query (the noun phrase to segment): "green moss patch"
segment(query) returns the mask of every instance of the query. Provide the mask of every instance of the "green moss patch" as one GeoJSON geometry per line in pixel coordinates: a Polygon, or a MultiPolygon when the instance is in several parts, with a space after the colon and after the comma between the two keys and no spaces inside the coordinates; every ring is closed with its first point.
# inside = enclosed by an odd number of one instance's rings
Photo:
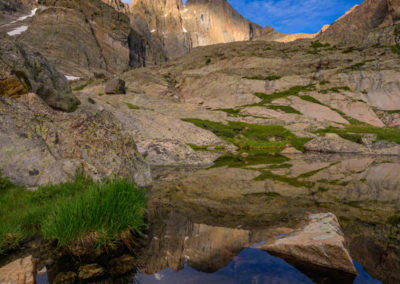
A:
{"type": "Polygon", "coordinates": [[[301,151],[304,151],[303,145],[311,139],[307,138],[301,138],[296,136],[288,130],[279,125],[261,125],[230,121],[226,124],[207,120],[193,119],[183,119],[183,121],[189,122],[199,127],[212,132],[223,139],[237,146],[241,149],[248,150],[263,150],[269,152],[279,152],[283,150],[287,144],[289,144],[301,151]]]}
{"type": "Polygon", "coordinates": [[[227,166],[231,168],[242,168],[250,166],[261,165],[267,164],[268,165],[279,165],[291,160],[285,156],[279,155],[273,155],[260,152],[254,152],[245,157],[238,155],[228,154],[219,158],[214,162],[214,166],[212,168],[227,166]]]}
{"type": "Polygon", "coordinates": [[[128,106],[129,109],[135,110],[139,110],[141,108],[139,106],[131,104],[132,103],[124,102],[124,104],[128,106]]]}
{"type": "Polygon", "coordinates": [[[328,128],[316,131],[316,133],[320,134],[331,133],[335,133],[344,138],[350,140],[354,142],[358,142],[361,138],[363,133],[367,133],[376,134],[378,141],[382,140],[386,141],[393,142],[400,144],[400,129],[384,127],[384,128],[375,127],[367,124],[361,123],[355,123],[353,124],[347,125],[343,128],[329,127],[328,128]]]}
{"type": "Polygon", "coordinates": [[[255,105],[262,105],[271,103],[275,100],[283,98],[286,98],[290,96],[297,96],[302,92],[308,92],[314,90],[315,86],[313,85],[308,85],[306,86],[295,86],[285,91],[277,92],[271,94],[259,93],[255,93],[255,96],[263,100],[255,105]]]}
{"type": "Polygon", "coordinates": [[[256,75],[257,76],[252,76],[244,77],[245,79],[256,80],[272,81],[281,79],[281,76],[273,75],[266,76],[256,75]]]}
{"type": "Polygon", "coordinates": [[[302,113],[290,106],[276,105],[267,105],[269,106],[265,106],[270,109],[275,110],[281,111],[286,113],[299,114],[301,115],[302,113]]]}

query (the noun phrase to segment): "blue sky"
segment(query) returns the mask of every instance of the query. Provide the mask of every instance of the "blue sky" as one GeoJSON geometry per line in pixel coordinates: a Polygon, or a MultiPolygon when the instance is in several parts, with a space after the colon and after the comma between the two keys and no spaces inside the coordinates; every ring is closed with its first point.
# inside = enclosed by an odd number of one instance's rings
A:
{"type": "MultiPolygon", "coordinates": [[[[360,4],[363,0],[228,0],[229,3],[240,13],[248,19],[262,26],[271,26],[281,32],[288,33],[304,32],[309,33],[314,33],[320,30],[324,24],[330,24],[356,4],[360,4]]],[[[130,2],[130,0],[122,0],[125,2],[130,2]]]]}

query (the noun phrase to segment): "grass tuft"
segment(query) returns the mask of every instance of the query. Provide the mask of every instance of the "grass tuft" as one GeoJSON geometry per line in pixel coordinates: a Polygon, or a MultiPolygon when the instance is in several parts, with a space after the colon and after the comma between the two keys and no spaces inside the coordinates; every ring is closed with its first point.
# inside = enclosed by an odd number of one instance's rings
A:
{"type": "Polygon", "coordinates": [[[144,223],[144,215],[145,193],[133,184],[121,179],[112,180],[102,183],[93,181],[82,175],[77,175],[73,181],[55,185],[41,186],[35,192],[13,185],[9,186],[5,189],[0,191],[0,235],[0,252],[17,247],[23,240],[42,235],[49,239],[56,239],[62,246],[75,238],[80,238],[86,233],[97,231],[106,240],[114,240],[118,231],[125,228],[140,229],[139,225],[144,223]]]}
{"type": "Polygon", "coordinates": [[[123,179],[118,179],[101,183],[95,183],[89,186],[88,190],[73,200],[64,200],[52,209],[42,225],[42,230],[43,236],[47,239],[56,239],[59,245],[64,246],[73,241],[76,241],[90,233],[97,233],[105,242],[117,240],[119,233],[128,228],[136,233],[141,233],[141,229],[145,224],[144,218],[145,214],[145,191],[140,189],[123,179]]]}

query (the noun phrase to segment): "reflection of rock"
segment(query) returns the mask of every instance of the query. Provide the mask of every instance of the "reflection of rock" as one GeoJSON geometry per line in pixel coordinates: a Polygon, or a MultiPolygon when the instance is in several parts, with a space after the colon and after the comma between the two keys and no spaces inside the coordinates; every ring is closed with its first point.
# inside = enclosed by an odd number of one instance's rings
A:
{"type": "Polygon", "coordinates": [[[35,270],[35,265],[33,261],[32,256],[27,256],[29,257],[22,258],[15,261],[0,268],[0,282],[5,284],[9,283],[16,284],[35,284],[34,276],[35,270]]]}
{"type": "Polygon", "coordinates": [[[347,272],[353,274],[357,273],[350,256],[345,246],[345,241],[336,216],[331,213],[319,214],[310,215],[307,225],[287,237],[277,240],[272,244],[260,245],[261,248],[271,253],[279,255],[286,259],[297,261],[336,270],[347,272]]]}
{"type": "Polygon", "coordinates": [[[163,225],[159,224],[151,226],[155,229],[153,238],[145,250],[143,254],[145,266],[140,268],[145,274],[153,274],[167,268],[170,268],[177,271],[183,269],[184,263],[187,261],[191,267],[207,272],[214,272],[224,267],[244,248],[250,244],[250,231],[237,229],[212,226],[201,224],[192,224],[187,218],[177,214],[170,214],[162,219],[163,225]]]}
{"type": "Polygon", "coordinates": [[[326,153],[346,153],[374,155],[400,155],[400,147],[397,143],[393,143],[382,141],[377,142],[373,144],[369,147],[341,138],[336,134],[330,133],[323,137],[319,137],[312,140],[305,144],[304,146],[307,151],[312,151],[326,153]]]}
{"type": "Polygon", "coordinates": [[[226,266],[233,258],[238,253],[244,248],[250,244],[250,231],[244,230],[210,226],[202,224],[193,224],[193,235],[186,240],[183,254],[188,257],[188,262],[190,266],[200,271],[209,272],[214,272],[221,268],[226,266]]]}

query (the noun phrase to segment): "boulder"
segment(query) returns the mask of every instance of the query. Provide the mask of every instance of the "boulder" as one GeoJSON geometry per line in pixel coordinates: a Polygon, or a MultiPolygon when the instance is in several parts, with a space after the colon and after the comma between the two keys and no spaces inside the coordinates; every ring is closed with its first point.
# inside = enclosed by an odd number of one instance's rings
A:
{"type": "Polygon", "coordinates": [[[0,97],[11,97],[15,98],[20,96],[29,92],[34,92],[39,96],[49,105],[55,109],[66,111],[71,111],[75,110],[80,101],[76,98],[72,93],[67,79],[60,73],[42,56],[38,53],[31,51],[28,47],[11,40],[7,35],[0,38],[0,97]]]}
{"type": "Polygon", "coordinates": [[[365,146],[356,143],[342,138],[336,134],[326,134],[326,136],[316,138],[310,141],[304,145],[305,151],[311,151],[327,153],[360,153],[358,154],[364,153],[368,150],[365,146]]]}
{"type": "Polygon", "coordinates": [[[313,265],[324,268],[337,270],[352,274],[357,274],[351,257],[345,245],[345,240],[336,216],[331,213],[323,213],[319,214],[313,214],[309,216],[306,224],[297,230],[287,236],[280,239],[271,244],[265,244],[258,247],[273,254],[281,256],[285,259],[297,262],[313,265]]]}
{"type": "Polygon", "coordinates": [[[126,92],[125,81],[119,78],[114,78],[116,79],[109,80],[106,85],[106,89],[105,90],[106,94],[125,94],[126,92]]]}
{"type": "Polygon", "coordinates": [[[35,284],[35,264],[32,256],[26,256],[28,257],[18,259],[0,268],[0,283],[27,284],[35,284]]]}
{"type": "Polygon", "coordinates": [[[74,113],[57,112],[48,107],[39,97],[34,94],[23,95],[19,100],[7,98],[0,98],[0,170],[16,184],[33,188],[45,184],[59,183],[72,179],[77,170],[81,170],[96,180],[115,175],[126,177],[141,186],[148,186],[151,182],[151,174],[147,164],[137,150],[135,142],[132,137],[122,131],[122,127],[113,114],[104,110],[97,111],[87,107],[74,113]]]}

